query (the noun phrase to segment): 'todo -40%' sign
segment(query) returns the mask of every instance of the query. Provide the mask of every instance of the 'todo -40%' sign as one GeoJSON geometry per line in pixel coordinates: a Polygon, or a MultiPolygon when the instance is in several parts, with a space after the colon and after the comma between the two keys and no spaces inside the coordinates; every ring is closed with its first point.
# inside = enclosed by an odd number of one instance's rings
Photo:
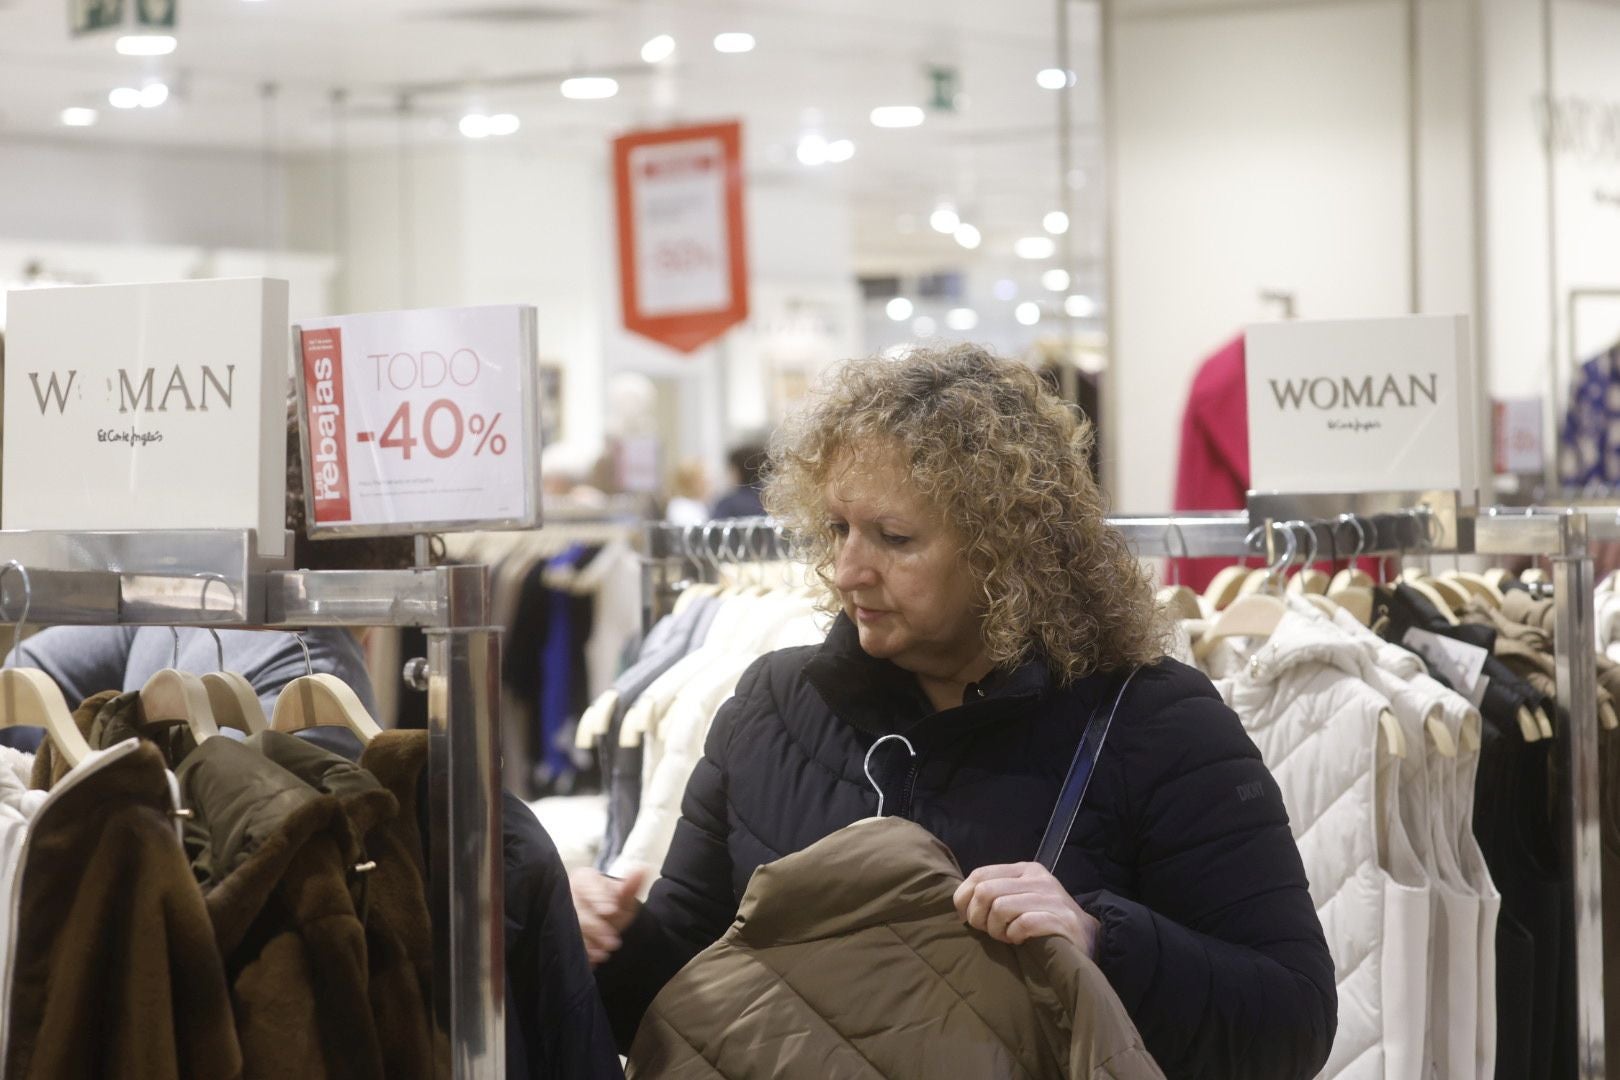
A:
{"type": "Polygon", "coordinates": [[[532,307],[504,306],[409,311],[324,318],[298,324],[300,418],[308,521],[311,534],[380,535],[460,528],[531,527],[540,524],[535,313],[532,307]]]}

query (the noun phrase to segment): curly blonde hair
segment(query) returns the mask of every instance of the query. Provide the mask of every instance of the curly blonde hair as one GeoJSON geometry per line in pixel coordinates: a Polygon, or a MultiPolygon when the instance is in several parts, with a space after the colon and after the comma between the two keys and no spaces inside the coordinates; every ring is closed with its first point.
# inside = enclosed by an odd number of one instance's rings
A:
{"type": "Polygon", "coordinates": [[[1087,675],[1153,662],[1163,653],[1164,631],[1147,575],[1120,535],[1105,523],[1104,499],[1087,465],[1094,434],[1090,422],[1059,400],[1028,367],[998,358],[976,345],[918,350],[899,360],[874,358],[845,361],[832,370],[809,405],[789,420],[772,441],[764,504],[789,530],[798,554],[807,559],[825,590],[822,602],[832,611],[841,607],[832,579],[836,540],[824,501],[829,475],[854,455],[869,460],[875,451],[895,450],[916,493],[937,507],[957,534],[966,565],[981,585],[984,641],[993,664],[1010,667],[1038,655],[1064,684],[1087,675]]]}

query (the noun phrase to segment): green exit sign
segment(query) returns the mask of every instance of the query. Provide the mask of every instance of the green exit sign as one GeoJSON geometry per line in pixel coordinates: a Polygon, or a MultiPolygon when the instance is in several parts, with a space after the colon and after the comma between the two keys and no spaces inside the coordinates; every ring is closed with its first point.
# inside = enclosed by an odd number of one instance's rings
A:
{"type": "Polygon", "coordinates": [[[121,26],[124,19],[124,0],[69,0],[71,31],[76,36],[121,26]]]}
{"type": "Polygon", "coordinates": [[[104,30],[119,29],[134,32],[173,32],[176,26],[178,0],[69,0],[70,27],[73,35],[80,36],[104,30]],[[133,6],[133,19],[128,18],[126,4],[133,6]]]}

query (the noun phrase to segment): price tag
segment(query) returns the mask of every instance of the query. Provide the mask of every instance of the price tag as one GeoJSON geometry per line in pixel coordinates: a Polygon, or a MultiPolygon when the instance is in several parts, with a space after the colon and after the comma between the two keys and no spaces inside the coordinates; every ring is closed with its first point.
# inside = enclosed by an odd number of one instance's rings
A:
{"type": "Polygon", "coordinates": [[[535,326],[533,307],[506,306],[424,310],[324,318],[298,324],[300,418],[308,525],[311,535],[388,535],[462,528],[524,528],[540,524],[535,326]]]}
{"type": "Polygon", "coordinates": [[[1414,627],[1407,630],[1402,639],[1402,644],[1422,658],[1460,693],[1477,706],[1476,689],[1481,700],[1488,678],[1482,675],[1485,662],[1489,655],[1486,649],[1414,627]]]}

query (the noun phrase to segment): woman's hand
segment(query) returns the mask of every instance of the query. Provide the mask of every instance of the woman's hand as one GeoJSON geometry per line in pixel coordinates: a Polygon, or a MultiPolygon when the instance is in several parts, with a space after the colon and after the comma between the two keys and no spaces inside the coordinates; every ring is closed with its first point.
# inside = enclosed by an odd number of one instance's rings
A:
{"type": "Polygon", "coordinates": [[[967,925],[984,932],[997,941],[1017,945],[1038,937],[1061,936],[1074,944],[1088,957],[1094,957],[1100,925],[1097,919],[1085,912],[1054,876],[1040,863],[983,866],[973,871],[956,890],[953,900],[958,914],[967,925]]]}
{"type": "Polygon", "coordinates": [[[620,935],[640,910],[641,905],[637,895],[646,875],[644,870],[634,870],[623,878],[613,878],[588,867],[570,871],[569,881],[574,907],[589,961],[594,967],[605,961],[621,946],[620,935]]]}

